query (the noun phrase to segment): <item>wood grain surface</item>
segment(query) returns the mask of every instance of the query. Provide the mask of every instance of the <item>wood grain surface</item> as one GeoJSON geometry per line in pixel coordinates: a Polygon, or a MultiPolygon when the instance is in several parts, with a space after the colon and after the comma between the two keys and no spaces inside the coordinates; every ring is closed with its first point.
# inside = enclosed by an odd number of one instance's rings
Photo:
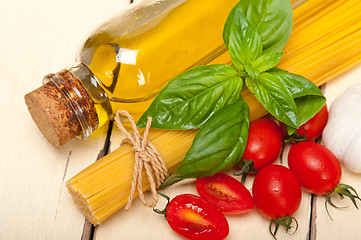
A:
{"type": "MultiPolygon", "coordinates": [[[[17,239],[35,240],[62,239],[102,240],[123,239],[182,239],[171,230],[162,216],[156,214],[150,209],[143,207],[140,201],[136,200],[129,211],[120,210],[103,223],[95,228],[89,224],[75,206],[63,183],[107,152],[118,147],[122,137],[119,131],[111,125],[99,130],[90,140],[84,141],[74,140],[58,150],[53,148],[39,132],[27,111],[23,98],[26,93],[40,86],[44,75],[61,70],[73,63],[77,50],[88,35],[95,27],[129,5],[129,0],[107,0],[101,1],[89,0],[85,1],[55,0],[50,1],[40,0],[23,1],[17,0],[10,1],[0,0],[0,118],[0,239],[10,240],[17,239]]],[[[360,239],[361,211],[357,211],[348,199],[343,203],[336,202],[350,207],[337,210],[330,207],[330,212],[334,220],[330,220],[325,210],[323,196],[314,196],[304,191],[301,206],[294,217],[298,219],[299,225],[298,231],[292,235],[285,234],[281,228],[278,234],[278,239],[326,239],[360,239]]],[[[230,236],[226,239],[273,239],[268,232],[268,221],[254,210],[244,215],[236,216],[227,216],[230,226],[230,236]]],[[[322,87],[330,107],[335,97],[342,93],[348,86],[361,81],[361,66],[358,66],[322,87]]],[[[195,193],[194,181],[186,181],[163,190],[171,197],[181,193],[195,193]]],[[[352,173],[343,168],[342,182],[352,185],[361,193],[361,175],[352,173]]],[[[247,180],[246,187],[251,188],[251,180],[247,180]]],[[[165,202],[159,202],[160,209],[165,202]]]]}

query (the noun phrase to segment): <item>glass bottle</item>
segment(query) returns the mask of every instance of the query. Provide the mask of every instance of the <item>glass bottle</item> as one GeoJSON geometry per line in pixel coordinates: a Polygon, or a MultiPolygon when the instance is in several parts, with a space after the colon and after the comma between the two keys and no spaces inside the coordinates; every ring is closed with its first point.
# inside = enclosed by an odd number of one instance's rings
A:
{"type": "Polygon", "coordinates": [[[222,34],[224,23],[232,7],[236,4],[239,0],[210,0],[206,2],[198,0],[152,0],[130,5],[128,9],[99,27],[85,42],[78,53],[76,64],[55,74],[48,74],[44,79],[43,86],[27,94],[25,100],[33,119],[45,137],[58,148],[77,135],[82,139],[88,139],[94,130],[100,127],[113,117],[114,113],[120,109],[128,111],[137,120],[150,104],[152,100],[167,82],[182,72],[195,66],[207,64],[227,50],[223,43],[222,34]]]}

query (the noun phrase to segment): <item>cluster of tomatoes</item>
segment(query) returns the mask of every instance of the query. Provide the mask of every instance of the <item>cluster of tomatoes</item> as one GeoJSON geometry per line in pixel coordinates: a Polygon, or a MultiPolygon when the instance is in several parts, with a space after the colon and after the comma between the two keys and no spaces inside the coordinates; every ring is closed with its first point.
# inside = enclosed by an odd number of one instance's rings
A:
{"type": "MultiPolygon", "coordinates": [[[[229,233],[228,223],[223,213],[243,213],[252,210],[255,206],[262,215],[271,219],[270,226],[271,233],[274,237],[280,225],[285,226],[288,231],[293,224],[297,226],[297,222],[292,216],[300,206],[302,195],[301,187],[314,194],[328,194],[333,192],[339,185],[341,177],[341,167],[336,157],[322,145],[313,141],[321,135],[329,117],[326,105],[316,115],[296,131],[296,140],[302,135],[305,141],[297,142],[293,140],[288,156],[288,168],[282,165],[274,164],[282,152],[284,141],[291,138],[285,134],[283,123],[279,125],[271,119],[263,118],[251,121],[246,149],[241,162],[243,167],[242,172],[246,177],[247,171],[256,172],[252,188],[252,193],[238,180],[221,172],[211,177],[196,179],[196,188],[199,195],[185,194],[178,195],[168,203],[165,214],[169,224],[175,232],[189,239],[224,239],[229,233]]],[[[347,185],[342,185],[341,188],[349,194],[360,200],[353,188],[347,185]]]]}

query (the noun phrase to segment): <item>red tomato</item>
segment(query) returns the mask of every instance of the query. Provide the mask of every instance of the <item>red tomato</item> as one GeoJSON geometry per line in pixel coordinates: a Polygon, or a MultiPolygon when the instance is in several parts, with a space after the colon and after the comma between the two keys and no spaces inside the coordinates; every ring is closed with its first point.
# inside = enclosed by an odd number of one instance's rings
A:
{"type": "MultiPolygon", "coordinates": [[[[298,128],[295,133],[302,136],[305,136],[307,141],[312,141],[321,136],[322,133],[328,121],[328,110],[326,105],[324,105],[318,113],[312,118],[298,128]]],[[[287,135],[285,132],[285,127],[284,123],[280,123],[280,126],[284,136],[285,138],[287,135]]]]}
{"type": "Polygon", "coordinates": [[[287,168],[281,165],[271,165],[262,169],[256,176],[254,180],[252,190],[254,201],[256,207],[262,215],[270,219],[275,219],[290,216],[299,208],[302,196],[301,186],[295,174],[287,168]]]}
{"type": "Polygon", "coordinates": [[[253,199],[251,194],[245,186],[240,182],[234,178],[223,173],[218,173],[213,176],[202,178],[198,178],[196,181],[196,188],[199,195],[206,201],[211,203],[223,212],[232,213],[242,213],[247,212],[254,208],[254,204],[253,199]]]}
{"type": "Polygon", "coordinates": [[[276,161],[282,151],[283,139],[282,133],[279,127],[273,120],[265,118],[261,118],[251,122],[250,125],[248,138],[246,148],[242,159],[255,161],[253,167],[258,171],[264,167],[273,163],[276,161]]]}
{"type": "Polygon", "coordinates": [[[167,206],[166,215],[168,223],[173,230],[180,235],[189,239],[206,240],[214,240],[223,239],[227,237],[229,233],[229,226],[227,220],[221,211],[209,203],[197,196],[190,194],[181,194],[172,199],[167,206]]]}
{"type": "Polygon", "coordinates": [[[307,140],[312,141],[321,136],[322,132],[326,125],[328,120],[328,110],[326,105],[324,105],[320,111],[312,118],[304,124],[299,127],[296,131],[296,133],[302,135],[306,135],[307,139],[307,140]]]}
{"type": "Polygon", "coordinates": [[[338,160],[332,152],[322,145],[314,142],[299,142],[291,147],[288,156],[288,164],[290,169],[295,173],[303,187],[310,192],[316,194],[325,194],[331,191],[339,184],[342,173],[340,164],[338,160]]]}

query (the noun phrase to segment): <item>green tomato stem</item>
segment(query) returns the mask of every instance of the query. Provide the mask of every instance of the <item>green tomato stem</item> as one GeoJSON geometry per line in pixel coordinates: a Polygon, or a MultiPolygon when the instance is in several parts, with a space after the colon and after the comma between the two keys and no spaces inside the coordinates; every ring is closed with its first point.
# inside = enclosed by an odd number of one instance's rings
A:
{"type": "Polygon", "coordinates": [[[294,217],[290,216],[285,216],[287,217],[278,218],[271,221],[269,225],[269,230],[274,239],[277,239],[276,236],[278,230],[280,226],[284,226],[286,229],[286,233],[292,235],[297,231],[298,227],[298,223],[296,219],[294,217]],[[295,222],[295,229],[292,233],[288,233],[288,232],[293,226],[293,222],[295,222]],[[274,225],[274,230],[272,230],[273,228],[274,225]]]}
{"type": "Polygon", "coordinates": [[[254,167],[254,161],[250,159],[250,160],[243,159],[243,160],[238,163],[238,166],[242,168],[241,169],[239,172],[236,172],[232,173],[236,176],[242,176],[241,181],[242,184],[244,184],[249,173],[254,172],[252,173],[257,173],[257,171],[254,167]]]}
{"type": "Polygon", "coordinates": [[[163,197],[167,200],[167,203],[164,209],[163,210],[157,209],[156,210],[153,206],[153,211],[159,214],[165,215],[163,216],[166,217],[166,213],[167,207],[170,201],[170,200],[169,196],[166,195],[160,192],[156,192],[159,193],[157,194],[163,197]]]}
{"type": "Polygon", "coordinates": [[[349,198],[357,209],[358,209],[358,207],[356,201],[357,200],[361,200],[357,192],[352,186],[344,184],[342,184],[342,183],[337,186],[329,193],[326,196],[325,205],[326,211],[331,220],[333,220],[328,210],[328,204],[336,208],[344,208],[348,206],[341,207],[334,204],[331,199],[332,195],[335,193],[339,196],[341,200],[344,199],[345,196],[349,198]]]}

